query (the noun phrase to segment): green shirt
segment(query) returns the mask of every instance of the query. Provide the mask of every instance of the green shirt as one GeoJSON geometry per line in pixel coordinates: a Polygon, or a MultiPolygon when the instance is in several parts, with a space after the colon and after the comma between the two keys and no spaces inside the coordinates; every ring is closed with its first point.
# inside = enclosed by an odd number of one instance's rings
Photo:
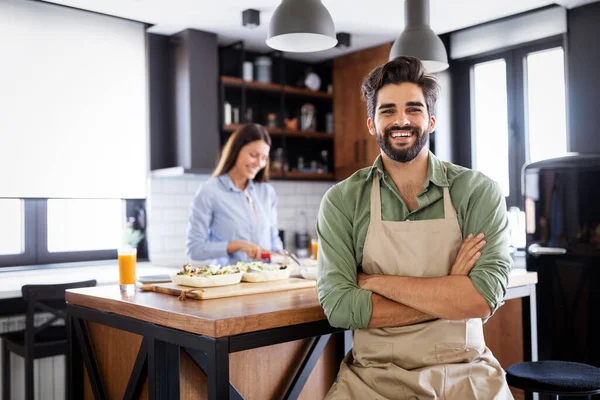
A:
{"type": "Polygon", "coordinates": [[[427,177],[418,198],[418,206],[413,212],[409,211],[393,181],[384,170],[380,155],[375,161],[372,167],[361,169],[347,179],[330,188],[322,200],[317,223],[317,232],[320,244],[318,258],[318,293],[320,302],[332,326],[350,329],[367,329],[372,313],[372,292],[361,289],[357,286],[357,269],[362,263],[363,249],[370,220],[370,197],[374,171],[378,170],[381,183],[382,220],[388,221],[444,219],[443,200],[443,186],[449,187],[452,203],[456,210],[459,224],[464,239],[470,233],[484,233],[486,242],[481,255],[469,275],[475,287],[488,303],[493,313],[503,302],[512,265],[509,249],[509,229],[504,196],[499,185],[481,173],[440,160],[430,152],[427,177]],[[447,167],[447,177],[444,173],[443,165],[447,167]]]}

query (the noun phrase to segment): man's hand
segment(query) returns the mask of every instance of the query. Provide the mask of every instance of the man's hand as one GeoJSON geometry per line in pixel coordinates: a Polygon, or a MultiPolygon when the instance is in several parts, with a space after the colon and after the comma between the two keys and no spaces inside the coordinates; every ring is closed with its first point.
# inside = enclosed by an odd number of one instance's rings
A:
{"type": "Polygon", "coordinates": [[[481,233],[476,236],[469,234],[462,244],[460,248],[455,261],[451,267],[448,275],[460,275],[467,276],[470,272],[474,265],[481,255],[480,249],[486,244],[483,233],[481,233]]]}
{"type": "Polygon", "coordinates": [[[360,288],[366,290],[372,290],[368,288],[368,281],[370,277],[372,277],[373,276],[368,274],[362,273],[358,273],[357,276],[357,283],[360,288]]]}

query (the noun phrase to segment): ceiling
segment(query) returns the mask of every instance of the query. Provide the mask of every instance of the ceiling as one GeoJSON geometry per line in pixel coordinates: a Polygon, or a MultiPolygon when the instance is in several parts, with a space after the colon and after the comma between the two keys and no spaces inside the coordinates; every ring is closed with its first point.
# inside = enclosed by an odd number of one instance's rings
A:
{"type": "MultiPolygon", "coordinates": [[[[46,0],[46,2],[59,4],[148,23],[152,25],[148,31],[153,33],[171,35],[187,28],[202,30],[217,33],[220,44],[226,44],[243,39],[248,49],[259,51],[270,51],[265,42],[269,21],[280,0],[88,0],[46,0]],[[261,25],[254,29],[244,28],[241,23],[242,11],[248,8],[260,10],[261,25]]],[[[345,49],[336,48],[316,53],[287,53],[287,57],[310,61],[319,61],[362,49],[393,41],[402,31],[404,23],[403,0],[321,0],[333,17],[337,32],[349,32],[352,36],[352,47],[345,49]]],[[[558,4],[570,9],[596,0],[452,0],[430,0],[431,26],[436,33],[441,34],[553,4],[558,4]]]]}

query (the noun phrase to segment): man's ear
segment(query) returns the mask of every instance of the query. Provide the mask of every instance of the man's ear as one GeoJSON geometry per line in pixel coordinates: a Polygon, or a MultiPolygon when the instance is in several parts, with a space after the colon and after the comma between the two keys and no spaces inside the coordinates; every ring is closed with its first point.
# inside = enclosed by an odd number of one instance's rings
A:
{"type": "Polygon", "coordinates": [[[435,131],[436,121],[436,119],[434,115],[433,115],[430,117],[429,130],[430,133],[435,131]]]}
{"type": "Polygon", "coordinates": [[[371,118],[368,118],[367,121],[367,125],[370,135],[376,135],[376,132],[375,125],[371,118]]]}

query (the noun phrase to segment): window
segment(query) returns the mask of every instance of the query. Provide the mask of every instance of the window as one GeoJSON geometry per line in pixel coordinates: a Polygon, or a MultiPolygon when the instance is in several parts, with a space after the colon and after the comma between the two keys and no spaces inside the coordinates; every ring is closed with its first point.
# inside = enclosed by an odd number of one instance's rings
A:
{"type": "Polygon", "coordinates": [[[23,201],[19,199],[0,199],[0,255],[9,255],[22,254],[24,251],[24,216],[23,201]]]}
{"type": "Polygon", "coordinates": [[[564,53],[562,47],[530,53],[526,56],[526,92],[527,106],[526,110],[528,142],[528,161],[532,162],[564,155],[567,149],[565,95],[564,53]]]}
{"type": "MultiPolygon", "coordinates": [[[[127,220],[129,228],[145,232],[145,199],[0,199],[0,267],[82,261],[116,259],[116,249],[121,246],[127,238],[124,234],[127,220]]],[[[138,259],[142,260],[147,258],[147,248],[143,237],[141,242],[136,242],[138,247],[138,259]]]]}
{"type": "Polygon", "coordinates": [[[124,219],[123,214],[123,201],[116,199],[49,199],[47,205],[47,250],[52,253],[63,252],[115,249],[120,246],[124,219]]]}
{"type": "Polygon", "coordinates": [[[455,136],[455,161],[459,164],[481,171],[499,183],[506,197],[508,207],[523,207],[521,195],[521,171],[525,163],[561,156],[567,152],[566,111],[563,38],[559,36],[516,48],[454,62],[453,67],[453,89],[456,93],[454,106],[455,136]]]}
{"type": "Polygon", "coordinates": [[[473,168],[479,170],[498,182],[502,187],[504,194],[508,197],[510,193],[508,167],[508,130],[506,84],[506,63],[504,59],[500,59],[475,65],[473,69],[473,88],[472,111],[473,129],[472,140],[473,168]]]}

